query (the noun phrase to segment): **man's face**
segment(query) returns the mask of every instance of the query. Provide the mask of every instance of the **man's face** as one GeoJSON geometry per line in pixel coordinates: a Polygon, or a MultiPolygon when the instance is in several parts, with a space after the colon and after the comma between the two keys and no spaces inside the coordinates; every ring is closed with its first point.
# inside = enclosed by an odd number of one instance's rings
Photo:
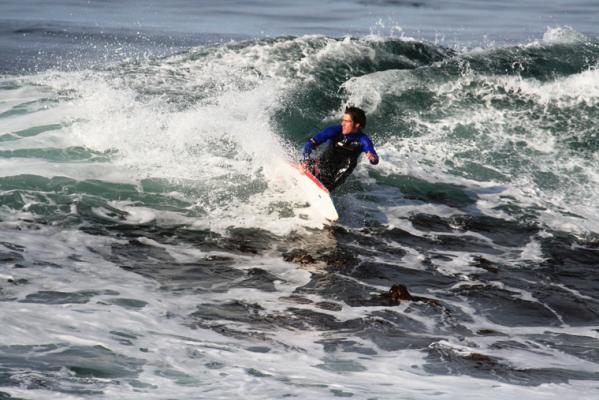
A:
{"type": "Polygon", "coordinates": [[[341,120],[342,132],[345,135],[357,132],[359,128],[359,124],[354,124],[352,117],[350,114],[344,114],[341,120]]]}

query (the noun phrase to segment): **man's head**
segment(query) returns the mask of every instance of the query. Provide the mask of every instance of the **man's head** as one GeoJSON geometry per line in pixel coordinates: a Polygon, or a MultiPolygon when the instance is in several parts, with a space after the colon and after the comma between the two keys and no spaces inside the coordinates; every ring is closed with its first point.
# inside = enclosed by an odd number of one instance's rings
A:
{"type": "Polygon", "coordinates": [[[345,135],[359,132],[366,124],[366,116],[363,110],[356,107],[350,106],[345,109],[341,122],[342,129],[342,133],[345,135]]]}

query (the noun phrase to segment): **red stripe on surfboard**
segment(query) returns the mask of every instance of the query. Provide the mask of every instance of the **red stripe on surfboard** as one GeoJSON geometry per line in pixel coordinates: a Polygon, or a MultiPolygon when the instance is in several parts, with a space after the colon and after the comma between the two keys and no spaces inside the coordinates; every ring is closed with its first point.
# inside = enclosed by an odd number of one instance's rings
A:
{"type": "Polygon", "coordinates": [[[329,190],[313,175],[308,171],[304,171],[304,174],[309,178],[322,190],[326,193],[329,194],[329,190]]]}
{"type": "Polygon", "coordinates": [[[326,193],[328,194],[330,193],[328,189],[311,173],[307,170],[302,170],[302,168],[297,164],[292,164],[295,168],[299,170],[299,172],[305,175],[310,179],[322,190],[326,193]]]}

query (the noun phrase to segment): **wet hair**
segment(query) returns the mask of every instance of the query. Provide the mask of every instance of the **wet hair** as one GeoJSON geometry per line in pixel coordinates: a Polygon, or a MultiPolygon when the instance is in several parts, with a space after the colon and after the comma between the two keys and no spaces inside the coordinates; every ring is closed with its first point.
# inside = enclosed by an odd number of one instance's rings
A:
{"type": "Polygon", "coordinates": [[[351,115],[353,122],[356,123],[360,124],[360,127],[363,128],[366,126],[366,117],[365,113],[362,109],[352,106],[348,106],[347,108],[346,106],[344,113],[347,114],[351,115]]]}

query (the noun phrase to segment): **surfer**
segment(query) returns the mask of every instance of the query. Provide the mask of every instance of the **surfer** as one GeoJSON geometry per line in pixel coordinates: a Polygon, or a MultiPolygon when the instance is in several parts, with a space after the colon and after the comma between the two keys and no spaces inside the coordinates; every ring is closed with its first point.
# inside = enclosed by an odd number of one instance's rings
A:
{"type": "Polygon", "coordinates": [[[372,165],[378,164],[379,158],[369,137],[362,130],[366,125],[366,115],[362,109],[355,107],[346,107],[340,124],[329,126],[314,136],[305,144],[303,152],[304,160],[302,164],[303,168],[310,171],[330,192],[344,182],[353,171],[357,165],[358,158],[361,153],[365,153],[367,158],[372,165]],[[310,158],[312,151],[325,142],[329,142],[327,147],[316,161],[310,158]]]}

